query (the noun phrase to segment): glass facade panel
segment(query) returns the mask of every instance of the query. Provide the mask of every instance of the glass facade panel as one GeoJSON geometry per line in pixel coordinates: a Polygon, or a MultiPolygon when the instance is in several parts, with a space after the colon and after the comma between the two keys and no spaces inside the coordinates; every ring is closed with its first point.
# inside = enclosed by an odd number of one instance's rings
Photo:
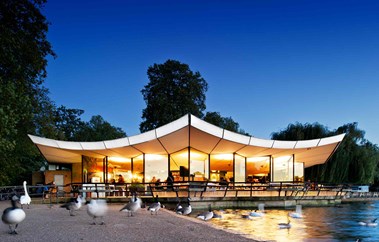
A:
{"type": "Polygon", "coordinates": [[[104,182],[104,160],[102,159],[85,156],[83,156],[83,182],[88,183],[100,183],[104,182]]]}
{"type": "Polygon", "coordinates": [[[294,181],[297,182],[304,182],[304,163],[300,162],[295,162],[295,168],[294,181]]]}
{"type": "Polygon", "coordinates": [[[233,172],[233,154],[219,154],[215,155],[211,155],[210,158],[210,175],[209,180],[212,181],[219,182],[221,178],[225,178],[227,180],[233,181],[234,177],[233,172]]]}
{"type": "Polygon", "coordinates": [[[119,175],[122,175],[126,183],[130,183],[132,180],[132,174],[131,159],[126,158],[112,157],[108,157],[108,179],[110,183],[118,182],[119,175]]]}
{"type": "Polygon", "coordinates": [[[166,179],[168,175],[168,156],[166,155],[158,155],[146,154],[145,157],[145,182],[150,182],[154,176],[156,180],[159,179],[162,181],[166,180],[166,179]]]}
{"type": "Polygon", "coordinates": [[[293,156],[283,156],[281,157],[275,157],[273,160],[273,178],[275,182],[293,181],[293,173],[294,167],[293,156]]]}
{"type": "Polygon", "coordinates": [[[194,181],[203,181],[209,177],[209,167],[208,163],[209,163],[208,159],[208,155],[204,153],[191,149],[190,158],[190,175],[193,177],[194,181]]]}
{"type": "Polygon", "coordinates": [[[270,158],[269,156],[265,156],[263,157],[248,157],[247,159],[246,166],[247,182],[254,182],[259,183],[257,182],[263,183],[268,182],[270,181],[269,176],[270,178],[270,158]]]}
{"type": "Polygon", "coordinates": [[[131,178],[131,182],[137,183],[142,182],[144,182],[143,169],[144,171],[143,159],[143,155],[141,155],[134,158],[133,159],[133,172],[131,178]]]}
{"type": "Polygon", "coordinates": [[[174,153],[170,155],[170,171],[172,172],[175,181],[188,181],[189,176],[188,161],[188,149],[184,149],[184,150],[174,153]]]}
{"type": "Polygon", "coordinates": [[[245,182],[246,173],[245,166],[245,157],[239,155],[235,155],[235,166],[234,173],[235,171],[234,177],[234,181],[237,182],[245,182]]]}

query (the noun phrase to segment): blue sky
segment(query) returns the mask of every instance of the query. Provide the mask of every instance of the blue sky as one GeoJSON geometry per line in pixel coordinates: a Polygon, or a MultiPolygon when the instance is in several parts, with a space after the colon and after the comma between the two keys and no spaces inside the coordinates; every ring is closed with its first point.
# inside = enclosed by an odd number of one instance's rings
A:
{"type": "Polygon", "coordinates": [[[269,139],[272,132],[280,131],[292,123],[320,123],[333,130],[344,124],[358,121],[358,127],[366,132],[366,139],[379,145],[379,14],[379,1],[324,0],[314,1],[247,0],[243,1],[125,1],[119,0],[99,1],[49,0],[43,11],[50,24],[48,38],[59,58],[49,60],[48,75],[45,85],[50,91],[50,96],[58,105],[85,110],[83,119],[87,121],[94,115],[100,115],[114,126],[121,127],[129,136],[139,134],[142,111],[146,106],[140,90],[148,83],[147,68],[155,63],[163,63],[170,58],[188,64],[193,71],[199,71],[210,87],[206,95],[207,111],[215,111],[226,117],[231,117],[240,124],[240,128],[256,137],[269,139]]]}

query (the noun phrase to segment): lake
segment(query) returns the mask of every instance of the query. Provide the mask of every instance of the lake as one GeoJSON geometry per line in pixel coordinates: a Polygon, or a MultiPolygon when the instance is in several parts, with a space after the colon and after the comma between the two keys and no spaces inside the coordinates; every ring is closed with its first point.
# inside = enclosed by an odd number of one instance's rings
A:
{"type": "Polygon", "coordinates": [[[245,235],[253,239],[278,241],[282,242],[289,241],[356,241],[379,241],[379,226],[364,226],[358,222],[372,220],[379,217],[379,202],[371,202],[349,203],[334,207],[306,207],[301,209],[302,218],[290,218],[291,224],[291,229],[280,229],[277,223],[286,223],[288,213],[296,211],[293,209],[265,209],[264,216],[244,218],[242,215],[248,215],[252,210],[233,209],[217,210],[213,210],[218,214],[222,214],[222,218],[207,221],[219,227],[226,228],[245,235]]]}

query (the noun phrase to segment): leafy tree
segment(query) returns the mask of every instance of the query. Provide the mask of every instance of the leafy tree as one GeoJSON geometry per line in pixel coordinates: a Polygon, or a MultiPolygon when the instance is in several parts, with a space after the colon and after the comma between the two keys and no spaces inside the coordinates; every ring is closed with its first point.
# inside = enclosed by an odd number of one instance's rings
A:
{"type": "Polygon", "coordinates": [[[199,72],[192,72],[187,64],[184,64],[174,60],[168,60],[163,64],[155,64],[148,68],[147,74],[150,81],[141,92],[147,105],[142,114],[143,121],[140,124],[140,131],[144,132],[158,127],[173,121],[188,113],[190,113],[201,118],[206,107],[205,102],[205,93],[208,88],[208,84],[201,76],[199,72]]]}
{"type": "Polygon", "coordinates": [[[250,135],[247,133],[243,130],[239,128],[239,123],[235,122],[231,117],[222,117],[219,112],[207,112],[203,119],[205,121],[215,125],[222,128],[226,129],[230,131],[235,132],[246,135],[250,135]]]}
{"type": "Polygon", "coordinates": [[[357,123],[352,123],[344,125],[333,131],[328,130],[326,127],[317,123],[311,124],[304,124],[297,123],[295,124],[291,124],[284,130],[272,134],[272,138],[278,140],[306,140],[326,137],[344,133],[347,134],[337,150],[326,164],[310,167],[305,170],[306,179],[335,183],[350,183],[371,184],[378,181],[379,150],[377,146],[368,141],[364,138],[365,132],[359,129],[357,123]]]}
{"type": "Polygon", "coordinates": [[[54,116],[55,118],[55,126],[59,131],[59,133],[57,139],[64,140],[75,141],[75,137],[80,130],[85,126],[85,122],[81,120],[80,116],[84,113],[84,110],[76,109],[69,109],[62,105],[58,108],[57,109],[54,116]]]}
{"type": "Polygon", "coordinates": [[[108,140],[126,137],[126,135],[124,131],[120,128],[115,127],[110,124],[110,123],[106,121],[99,115],[95,116],[93,116],[90,121],[83,124],[79,129],[73,136],[75,141],[97,141],[108,140]]]}
{"type": "MultiPolygon", "coordinates": [[[[41,103],[40,97],[46,98],[46,90],[41,86],[46,75],[47,56],[55,56],[50,44],[47,40],[46,36],[48,29],[48,24],[46,18],[41,14],[40,10],[46,1],[42,0],[21,0],[17,1],[9,0],[2,0],[0,4],[0,124],[0,165],[2,168],[0,171],[0,185],[21,183],[18,174],[25,175],[29,169],[34,169],[40,165],[40,160],[36,158],[37,152],[27,137],[27,133],[35,133],[37,120],[44,116],[39,113],[43,107],[47,107],[49,103],[41,103]]],[[[38,127],[39,131],[42,132],[42,128],[38,127]]]]}

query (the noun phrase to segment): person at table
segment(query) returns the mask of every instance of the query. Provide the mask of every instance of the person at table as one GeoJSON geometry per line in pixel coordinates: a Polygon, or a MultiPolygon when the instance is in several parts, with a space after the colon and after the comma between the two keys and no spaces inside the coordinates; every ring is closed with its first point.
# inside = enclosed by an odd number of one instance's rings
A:
{"type": "Polygon", "coordinates": [[[167,184],[167,190],[169,191],[173,191],[173,186],[174,178],[171,171],[170,173],[169,171],[169,175],[166,180],[167,184]]]}

